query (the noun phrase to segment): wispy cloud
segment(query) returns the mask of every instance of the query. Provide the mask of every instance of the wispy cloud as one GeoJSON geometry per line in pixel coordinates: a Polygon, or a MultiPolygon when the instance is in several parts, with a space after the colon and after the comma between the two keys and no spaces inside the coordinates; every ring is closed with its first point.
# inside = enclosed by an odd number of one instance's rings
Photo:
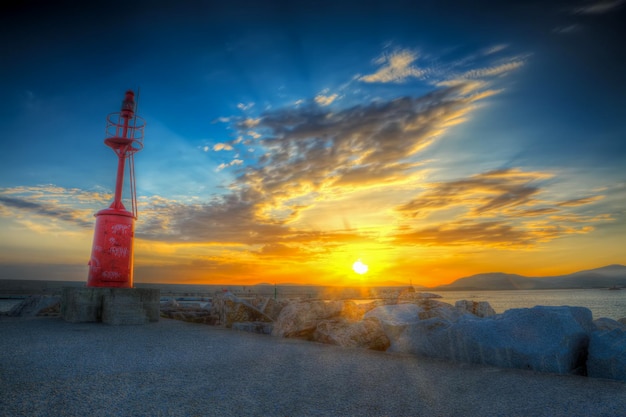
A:
{"type": "Polygon", "coordinates": [[[228,151],[233,150],[233,147],[231,145],[224,143],[217,143],[213,145],[213,151],[220,151],[224,150],[228,151]]]}
{"type": "MultiPolygon", "coordinates": [[[[625,3],[626,5],[626,0],[592,0],[580,2],[578,5],[569,7],[561,10],[568,15],[577,15],[583,17],[586,15],[593,15],[598,16],[613,13],[622,9],[625,3]]],[[[579,22],[573,22],[575,23],[557,26],[551,32],[561,35],[570,35],[584,31],[584,25],[579,22]]]]}
{"type": "Polygon", "coordinates": [[[218,172],[226,168],[234,166],[238,166],[243,164],[243,160],[239,159],[234,159],[227,163],[222,163],[214,170],[217,172],[218,172]]]}
{"type": "Polygon", "coordinates": [[[243,111],[246,111],[251,109],[255,104],[256,103],[250,102],[248,103],[239,103],[237,104],[237,108],[243,111]]]}
{"type": "Polygon", "coordinates": [[[84,215],[85,213],[75,209],[60,207],[59,205],[30,200],[23,198],[16,198],[0,196],[0,203],[6,207],[20,210],[21,211],[27,212],[46,217],[50,217],[69,222],[82,227],[90,227],[92,223],[85,220],[84,215]]]}
{"type": "Polygon", "coordinates": [[[500,247],[531,246],[574,233],[586,233],[593,230],[595,223],[611,220],[611,216],[586,216],[564,210],[568,208],[593,204],[604,197],[600,195],[562,201],[550,199],[546,196],[546,181],[553,178],[553,174],[541,172],[528,172],[517,169],[502,169],[474,175],[466,179],[430,184],[421,195],[396,208],[404,217],[423,220],[401,228],[395,236],[395,242],[408,244],[450,245],[481,244],[500,247]],[[445,223],[432,227],[418,227],[432,214],[452,209],[456,210],[445,223]]]}
{"type": "Polygon", "coordinates": [[[326,91],[326,90],[315,96],[315,102],[321,106],[327,106],[333,103],[339,96],[337,93],[332,93],[334,94],[327,95],[328,91],[326,91]]]}
{"type": "Polygon", "coordinates": [[[490,77],[501,75],[512,71],[520,67],[524,64],[524,61],[520,59],[515,61],[507,62],[501,64],[483,68],[474,69],[466,72],[460,75],[459,78],[464,79],[470,79],[490,77]]]}
{"type": "Polygon", "coordinates": [[[571,34],[576,33],[582,31],[582,25],[578,24],[569,24],[571,25],[563,26],[559,26],[553,29],[553,32],[559,34],[571,34]]]}
{"type": "Polygon", "coordinates": [[[375,60],[376,64],[380,65],[379,69],[372,74],[361,76],[358,80],[369,83],[385,83],[392,82],[397,83],[406,81],[409,78],[419,78],[425,75],[426,70],[419,68],[413,64],[418,58],[418,53],[405,49],[389,53],[384,54],[375,60]]]}
{"type": "Polygon", "coordinates": [[[492,55],[500,52],[508,48],[510,46],[507,44],[497,44],[483,50],[482,53],[484,55],[492,55]]]}
{"type": "Polygon", "coordinates": [[[457,57],[454,61],[445,62],[431,54],[423,56],[410,49],[394,49],[393,51],[384,53],[374,61],[379,67],[377,71],[371,74],[354,76],[356,80],[367,83],[399,83],[416,80],[431,86],[449,85],[469,80],[480,81],[485,85],[495,78],[511,73],[526,64],[530,54],[519,54],[505,53],[511,47],[507,44],[502,43],[493,45],[478,51],[457,57]]]}
{"type": "Polygon", "coordinates": [[[81,228],[91,228],[93,224],[93,215],[97,206],[103,209],[113,196],[107,193],[90,192],[79,189],[69,189],[52,185],[45,186],[5,188],[0,190],[0,205],[4,207],[3,215],[9,215],[22,220],[22,224],[33,226],[31,230],[42,230],[35,227],[37,222],[32,220],[24,219],[28,216],[34,216],[45,223],[51,220],[65,222],[81,228]]]}
{"type": "Polygon", "coordinates": [[[625,0],[601,0],[599,1],[588,1],[584,3],[571,9],[572,13],[577,14],[603,14],[611,12],[620,8],[625,4],[625,0]]]}
{"type": "MultiPolygon", "coordinates": [[[[239,186],[251,188],[264,198],[264,204],[273,205],[278,211],[293,212],[289,207],[301,206],[300,200],[320,197],[336,187],[348,187],[354,189],[372,186],[384,187],[397,182],[406,181],[407,175],[416,170],[419,162],[416,155],[428,147],[448,129],[472,110],[474,102],[481,98],[467,93],[463,86],[458,85],[438,89],[420,98],[404,97],[388,101],[380,101],[333,112],[317,106],[281,109],[263,113],[257,128],[264,133],[260,140],[265,152],[256,164],[250,164],[238,181],[239,186]]],[[[244,130],[246,126],[240,125],[239,129],[244,130]]]]}
{"type": "Polygon", "coordinates": [[[520,229],[506,223],[494,221],[486,222],[464,222],[460,221],[412,231],[399,233],[394,236],[393,243],[403,245],[444,246],[463,246],[521,247],[537,243],[537,237],[527,230],[520,229]]]}
{"type": "Polygon", "coordinates": [[[592,196],[568,200],[558,203],[559,206],[573,207],[578,206],[589,204],[603,199],[605,197],[602,195],[595,195],[597,196],[592,196]]]}
{"type": "Polygon", "coordinates": [[[526,172],[516,169],[502,169],[475,175],[469,178],[460,180],[440,183],[429,185],[430,189],[416,198],[399,207],[398,211],[410,217],[422,217],[434,210],[438,210],[460,205],[470,208],[470,213],[475,216],[490,212],[516,207],[534,202],[535,196],[539,193],[540,189],[538,185],[533,185],[535,182],[551,178],[551,174],[535,172],[526,172]]]}

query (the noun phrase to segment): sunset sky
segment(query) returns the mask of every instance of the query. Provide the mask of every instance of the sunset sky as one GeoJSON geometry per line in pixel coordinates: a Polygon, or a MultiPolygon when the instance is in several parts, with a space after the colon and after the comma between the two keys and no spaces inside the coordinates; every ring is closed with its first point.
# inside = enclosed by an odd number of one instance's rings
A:
{"type": "Polygon", "coordinates": [[[147,121],[144,150],[135,156],[139,205],[135,247],[135,282],[204,283],[213,284],[302,283],[326,285],[443,284],[474,273],[499,271],[534,276],[558,275],[626,261],[626,47],[623,34],[626,6],[625,0],[589,1],[232,1],[12,1],[0,7],[0,194],[0,278],[86,280],[96,212],[111,203],[117,157],[103,144],[106,115],[118,111],[126,89],[140,89],[138,113],[147,121]],[[359,259],[370,268],[366,274],[355,274],[351,265],[359,259]]]}

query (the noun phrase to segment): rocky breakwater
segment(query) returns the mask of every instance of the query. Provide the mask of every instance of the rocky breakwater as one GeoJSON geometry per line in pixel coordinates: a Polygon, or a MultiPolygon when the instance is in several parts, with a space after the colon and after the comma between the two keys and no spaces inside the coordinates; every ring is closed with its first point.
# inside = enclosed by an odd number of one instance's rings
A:
{"type": "Polygon", "coordinates": [[[512,309],[502,314],[481,318],[460,309],[451,309],[441,306],[426,313],[419,311],[416,319],[409,321],[398,321],[392,309],[376,309],[368,314],[379,318],[385,325],[393,328],[394,336],[390,350],[463,362],[490,365],[507,368],[531,369],[536,371],[566,374],[571,373],[584,373],[589,334],[594,329],[590,310],[584,308],[566,307],[537,307],[530,309],[512,309]]]}
{"type": "Polygon", "coordinates": [[[284,308],[274,323],[272,336],[292,337],[349,347],[359,347],[433,357],[454,361],[561,374],[585,375],[626,381],[626,324],[610,319],[593,320],[590,309],[579,307],[538,307],[509,310],[497,315],[488,303],[462,300],[453,305],[417,293],[404,299],[386,300],[358,305],[350,301],[303,301],[291,303],[284,308]]]}
{"type": "Polygon", "coordinates": [[[603,318],[594,321],[590,310],[582,307],[553,307],[539,306],[532,308],[512,309],[498,315],[487,302],[460,300],[453,305],[439,301],[435,294],[407,292],[394,297],[361,303],[343,300],[276,300],[265,297],[246,301],[228,292],[217,294],[208,306],[184,306],[171,302],[163,305],[161,311],[163,317],[223,326],[227,328],[272,335],[276,337],[297,338],[346,347],[364,348],[382,351],[399,352],[454,361],[561,374],[572,374],[626,381],[626,319],[614,320],[603,318]]]}
{"type": "Polygon", "coordinates": [[[215,325],[219,323],[219,317],[211,312],[210,304],[192,303],[179,303],[176,299],[171,299],[160,304],[160,317],[196,323],[215,325]]]}
{"type": "Polygon", "coordinates": [[[347,347],[357,347],[378,350],[386,350],[390,343],[383,330],[378,320],[364,319],[364,314],[368,309],[369,305],[359,305],[351,301],[329,301],[318,300],[289,303],[281,312],[274,324],[271,335],[281,337],[292,337],[347,347]]]}
{"type": "Polygon", "coordinates": [[[273,327],[272,323],[280,313],[282,309],[289,301],[277,301],[268,297],[261,297],[250,300],[240,298],[229,292],[215,294],[210,303],[193,303],[179,302],[173,299],[161,304],[161,317],[196,323],[222,326],[236,330],[246,331],[265,334],[270,334],[273,327]]]}
{"type": "Polygon", "coordinates": [[[46,295],[31,295],[15,305],[7,312],[2,314],[11,317],[24,317],[47,316],[56,317],[60,316],[60,307],[61,301],[60,296],[46,295]]]}

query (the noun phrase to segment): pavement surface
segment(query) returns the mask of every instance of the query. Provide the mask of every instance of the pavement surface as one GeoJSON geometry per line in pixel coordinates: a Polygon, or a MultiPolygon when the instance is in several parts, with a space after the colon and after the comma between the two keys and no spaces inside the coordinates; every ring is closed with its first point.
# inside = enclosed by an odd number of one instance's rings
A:
{"type": "Polygon", "coordinates": [[[430,416],[613,416],[626,416],[626,383],[575,376],[563,376],[446,362],[413,356],[339,347],[297,340],[278,338],[165,319],[142,326],[112,326],[100,323],[73,324],[49,317],[23,318],[0,317],[0,416],[430,416]]]}

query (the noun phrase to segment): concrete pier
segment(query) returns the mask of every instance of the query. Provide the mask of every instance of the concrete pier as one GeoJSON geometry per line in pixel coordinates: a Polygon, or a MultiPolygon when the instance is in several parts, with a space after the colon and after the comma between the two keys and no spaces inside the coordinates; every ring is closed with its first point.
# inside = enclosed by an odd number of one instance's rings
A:
{"type": "Polygon", "coordinates": [[[160,290],[143,288],[109,288],[93,287],[83,288],[65,287],[62,292],[61,305],[61,316],[66,321],[75,323],[94,322],[101,322],[113,325],[125,325],[144,324],[150,322],[158,322],[159,315],[160,290]]]}

